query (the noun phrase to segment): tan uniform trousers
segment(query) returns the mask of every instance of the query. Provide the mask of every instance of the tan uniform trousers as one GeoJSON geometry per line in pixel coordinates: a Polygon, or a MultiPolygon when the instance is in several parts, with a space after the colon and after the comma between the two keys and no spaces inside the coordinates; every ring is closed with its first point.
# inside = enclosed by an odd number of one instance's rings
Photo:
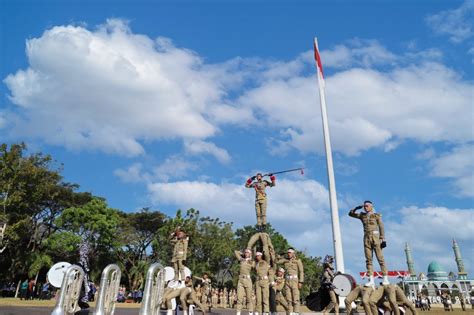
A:
{"type": "Polygon", "coordinates": [[[410,309],[413,315],[417,315],[417,311],[414,304],[406,297],[403,291],[400,287],[396,286],[396,297],[397,301],[399,301],[404,305],[410,309]]]}
{"type": "Polygon", "coordinates": [[[333,308],[335,310],[335,314],[339,314],[339,305],[336,294],[335,294],[334,290],[329,290],[330,303],[326,306],[322,312],[325,314],[331,312],[333,308]]]}
{"type": "Polygon", "coordinates": [[[186,278],[184,268],[183,260],[177,260],[173,262],[173,267],[175,272],[175,276],[174,280],[184,280],[186,278]],[[180,275],[180,279],[179,278],[180,275]]]}
{"type": "Polygon", "coordinates": [[[244,278],[240,276],[237,287],[237,311],[241,311],[242,310],[242,306],[244,302],[244,297],[246,300],[247,309],[249,312],[253,312],[252,295],[252,282],[250,278],[244,278]]]}
{"type": "Polygon", "coordinates": [[[255,307],[256,312],[262,313],[262,306],[263,308],[263,312],[268,313],[269,311],[269,283],[268,279],[261,279],[256,282],[256,309],[255,307]]]}
{"type": "Polygon", "coordinates": [[[188,298],[192,299],[191,300],[202,312],[204,315],[206,312],[205,307],[200,303],[194,291],[190,288],[186,288],[186,290],[182,290],[181,294],[180,295],[180,299],[183,310],[188,310],[189,305],[188,304],[188,298]]]}
{"type": "Polygon", "coordinates": [[[370,296],[369,302],[371,309],[371,311],[372,315],[374,314],[378,314],[378,303],[380,302],[384,295],[384,291],[385,291],[383,286],[382,286],[378,288],[374,290],[373,290],[370,296]]]}
{"type": "Polygon", "coordinates": [[[366,259],[366,266],[369,276],[373,274],[373,254],[374,250],[383,275],[387,275],[387,271],[382,250],[380,246],[381,241],[378,234],[371,233],[364,236],[364,251],[366,259]]]}
{"type": "Polygon", "coordinates": [[[164,298],[166,301],[166,306],[168,310],[172,310],[172,299],[177,298],[179,297],[181,293],[181,289],[174,289],[170,291],[164,296],[164,298]]]}
{"type": "Polygon", "coordinates": [[[287,314],[289,313],[288,308],[288,303],[282,292],[278,291],[277,290],[275,297],[275,301],[282,306],[287,314]]]}
{"type": "Polygon", "coordinates": [[[352,311],[352,302],[353,302],[360,296],[361,298],[363,307],[366,314],[367,315],[372,315],[371,313],[370,302],[370,293],[371,295],[373,289],[370,287],[363,287],[359,285],[349,293],[349,294],[345,299],[346,311],[348,315],[350,315],[352,311]]]}
{"type": "Polygon", "coordinates": [[[267,204],[267,200],[265,199],[258,199],[255,201],[255,205],[257,220],[257,225],[266,225],[266,216],[267,204]]]}
{"type": "Polygon", "coordinates": [[[288,309],[290,313],[292,312],[299,313],[300,307],[300,292],[298,286],[298,279],[288,279],[287,277],[285,285],[285,291],[286,299],[288,303],[288,309]]]}

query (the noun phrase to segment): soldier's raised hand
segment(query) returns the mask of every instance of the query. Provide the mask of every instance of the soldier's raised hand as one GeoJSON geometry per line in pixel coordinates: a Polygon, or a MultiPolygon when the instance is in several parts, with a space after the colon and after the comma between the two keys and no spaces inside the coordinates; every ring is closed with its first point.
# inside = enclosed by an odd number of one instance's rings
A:
{"type": "Polygon", "coordinates": [[[358,210],[363,208],[363,206],[361,205],[358,206],[354,208],[354,210],[358,210]]]}

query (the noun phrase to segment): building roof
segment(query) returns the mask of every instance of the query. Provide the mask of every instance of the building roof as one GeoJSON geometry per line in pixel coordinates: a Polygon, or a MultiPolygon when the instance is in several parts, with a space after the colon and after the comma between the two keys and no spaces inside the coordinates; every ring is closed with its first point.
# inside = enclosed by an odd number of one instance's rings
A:
{"type": "Polygon", "coordinates": [[[428,269],[428,273],[427,275],[429,280],[436,281],[441,281],[450,280],[448,279],[448,275],[447,273],[439,263],[435,261],[434,261],[429,264],[428,269]]]}

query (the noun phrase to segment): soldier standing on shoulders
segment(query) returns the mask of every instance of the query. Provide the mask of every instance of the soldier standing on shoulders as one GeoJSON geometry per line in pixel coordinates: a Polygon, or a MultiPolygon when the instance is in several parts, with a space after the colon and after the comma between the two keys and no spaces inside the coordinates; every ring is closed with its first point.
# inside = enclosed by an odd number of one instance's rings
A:
{"type": "Polygon", "coordinates": [[[381,214],[375,213],[372,202],[368,200],[364,202],[363,206],[358,206],[349,211],[349,216],[360,219],[363,224],[364,232],[364,251],[366,259],[366,266],[369,278],[369,282],[365,285],[374,287],[373,264],[373,252],[375,251],[376,256],[383,274],[383,285],[390,285],[387,274],[387,270],[384,259],[382,248],[386,247],[386,243],[384,233],[384,227],[381,214]],[[357,214],[357,210],[361,209],[364,208],[364,212],[357,214]]]}
{"type": "Polygon", "coordinates": [[[263,179],[262,173],[258,173],[257,175],[252,177],[247,180],[245,187],[250,188],[254,188],[256,193],[255,207],[257,219],[257,225],[260,231],[265,230],[266,228],[266,216],[267,202],[267,198],[265,190],[266,186],[271,187],[275,186],[276,179],[274,175],[270,173],[270,178],[271,182],[263,179]]]}
{"type": "Polygon", "coordinates": [[[235,257],[239,260],[240,264],[239,278],[237,288],[237,301],[236,314],[240,315],[245,297],[246,300],[247,308],[249,315],[253,315],[252,290],[253,292],[252,282],[250,274],[255,265],[251,258],[251,249],[246,249],[243,254],[239,251],[235,251],[235,257]]]}
{"type": "Polygon", "coordinates": [[[288,308],[291,315],[299,313],[300,309],[300,290],[303,284],[304,280],[304,272],[303,265],[300,259],[296,258],[295,254],[295,250],[293,248],[289,248],[287,252],[287,258],[279,258],[276,263],[283,264],[287,272],[285,289],[286,293],[286,299],[288,303],[288,308]]]}
{"type": "Polygon", "coordinates": [[[327,291],[329,295],[330,299],[330,303],[326,306],[322,312],[324,314],[328,314],[334,308],[336,314],[339,315],[339,306],[338,299],[334,290],[333,280],[335,276],[334,271],[333,265],[334,259],[332,256],[327,255],[324,260],[323,266],[324,270],[322,279],[321,284],[321,288],[327,291]]]}
{"type": "Polygon", "coordinates": [[[184,280],[185,278],[184,265],[184,261],[186,261],[187,255],[187,250],[189,238],[186,236],[185,232],[178,227],[175,232],[172,233],[170,241],[174,245],[172,261],[175,273],[175,277],[174,280],[184,280]]]}

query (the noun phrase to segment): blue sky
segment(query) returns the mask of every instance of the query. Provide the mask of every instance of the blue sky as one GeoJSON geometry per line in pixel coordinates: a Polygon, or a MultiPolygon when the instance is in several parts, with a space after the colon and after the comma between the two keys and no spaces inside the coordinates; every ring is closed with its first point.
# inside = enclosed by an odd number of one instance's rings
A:
{"type": "Polygon", "coordinates": [[[449,270],[455,270],[450,239],[457,238],[470,272],[473,265],[473,165],[473,60],[474,56],[473,1],[376,1],[301,2],[227,1],[203,1],[198,4],[185,1],[1,1],[0,6],[0,52],[0,138],[6,142],[26,141],[31,149],[50,153],[64,165],[65,180],[80,183],[81,189],[105,197],[111,206],[130,212],[148,205],[172,215],[177,208],[197,207],[204,214],[235,222],[235,227],[255,222],[251,190],[242,189],[245,179],[257,171],[271,171],[302,166],[307,168],[304,176],[294,174],[278,177],[278,185],[269,192],[269,220],[298,248],[320,257],[332,251],[326,175],[317,85],[311,53],[313,36],[318,36],[326,79],[326,90],[334,153],[346,268],[353,274],[364,269],[360,224],[345,216],[349,208],[371,198],[384,218],[389,246],[386,251],[389,269],[405,269],[403,242],[411,242],[417,271],[425,271],[429,261],[438,260],[449,270]]]}

